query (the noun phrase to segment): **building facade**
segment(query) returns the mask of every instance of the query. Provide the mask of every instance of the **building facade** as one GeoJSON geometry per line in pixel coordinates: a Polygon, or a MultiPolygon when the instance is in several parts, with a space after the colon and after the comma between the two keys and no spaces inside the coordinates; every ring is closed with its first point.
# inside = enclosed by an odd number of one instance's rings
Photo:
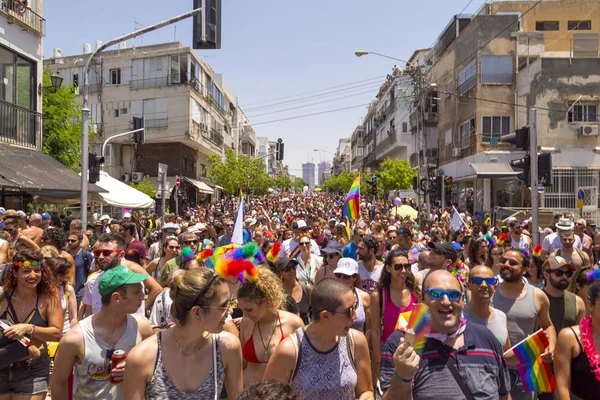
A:
{"type": "Polygon", "coordinates": [[[363,140],[365,132],[363,125],[358,125],[355,129],[351,137],[351,171],[355,172],[363,170],[363,163],[364,145],[363,140]]]}
{"type": "Polygon", "coordinates": [[[330,175],[331,174],[330,169],[330,163],[326,161],[322,161],[317,165],[318,171],[318,185],[321,186],[330,175]]]}
{"type": "Polygon", "coordinates": [[[307,162],[307,163],[302,164],[302,179],[306,182],[310,189],[314,188],[315,186],[315,164],[311,162],[307,162]]]}
{"type": "Polygon", "coordinates": [[[334,177],[345,171],[351,171],[352,152],[351,143],[351,138],[342,138],[344,139],[339,139],[338,146],[336,150],[335,156],[333,160],[331,173],[334,177]]]}

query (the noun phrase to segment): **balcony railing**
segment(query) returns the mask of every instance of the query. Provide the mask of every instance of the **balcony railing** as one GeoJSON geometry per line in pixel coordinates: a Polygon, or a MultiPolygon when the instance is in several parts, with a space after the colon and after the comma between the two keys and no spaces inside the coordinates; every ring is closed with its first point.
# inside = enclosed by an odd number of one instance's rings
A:
{"type": "Polygon", "coordinates": [[[149,129],[154,128],[164,128],[168,127],[168,117],[164,118],[145,118],[144,121],[144,127],[149,129]]]}
{"type": "Polygon", "coordinates": [[[465,94],[471,89],[476,86],[477,81],[477,77],[478,76],[474,75],[470,77],[464,82],[458,86],[458,92],[461,96],[465,94]]]}
{"type": "Polygon", "coordinates": [[[164,76],[160,77],[148,78],[132,80],[128,83],[131,89],[139,89],[151,87],[158,87],[167,86],[170,80],[168,76],[164,76]]]}
{"type": "Polygon", "coordinates": [[[14,0],[0,0],[0,12],[6,15],[9,24],[16,23],[38,35],[45,36],[45,19],[36,13],[28,7],[24,6],[21,2],[14,0]]]}
{"type": "Polygon", "coordinates": [[[512,84],[514,79],[514,73],[510,72],[508,73],[481,73],[481,84],[512,84]]]}
{"type": "Polygon", "coordinates": [[[219,147],[223,147],[223,137],[216,129],[212,128],[210,128],[207,132],[203,132],[203,137],[208,140],[210,141],[219,147]]]}
{"type": "Polygon", "coordinates": [[[41,125],[42,118],[40,113],[0,100],[0,142],[22,146],[36,148],[37,146],[37,133],[41,125]]]}

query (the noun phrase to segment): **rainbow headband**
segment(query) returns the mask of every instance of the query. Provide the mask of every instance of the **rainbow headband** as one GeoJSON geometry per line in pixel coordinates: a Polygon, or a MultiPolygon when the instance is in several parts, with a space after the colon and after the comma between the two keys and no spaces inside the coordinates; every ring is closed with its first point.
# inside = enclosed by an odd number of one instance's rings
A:
{"type": "Polygon", "coordinates": [[[197,257],[198,261],[203,262],[209,268],[214,270],[217,275],[227,280],[236,278],[243,282],[246,280],[253,281],[257,279],[258,275],[257,265],[265,262],[265,258],[255,242],[251,242],[243,246],[232,244],[220,247],[215,252],[211,249],[202,251],[197,257]]]}
{"type": "Polygon", "coordinates": [[[30,260],[32,261],[26,260],[28,261],[13,262],[13,266],[18,267],[24,267],[37,266],[41,265],[41,262],[36,260],[30,260]]]}

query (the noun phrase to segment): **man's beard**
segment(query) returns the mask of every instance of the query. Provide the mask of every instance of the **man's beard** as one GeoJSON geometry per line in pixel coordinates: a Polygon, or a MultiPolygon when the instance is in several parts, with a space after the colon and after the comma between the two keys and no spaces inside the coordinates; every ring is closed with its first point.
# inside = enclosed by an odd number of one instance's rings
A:
{"type": "Polygon", "coordinates": [[[359,260],[367,262],[369,262],[373,259],[372,258],[370,255],[366,255],[358,254],[359,260]]]}
{"type": "Polygon", "coordinates": [[[556,281],[550,278],[549,280],[551,285],[555,288],[559,290],[565,290],[567,289],[569,285],[569,281],[561,280],[556,281]]]}
{"type": "Polygon", "coordinates": [[[118,257],[114,257],[113,259],[106,264],[106,266],[102,267],[103,266],[99,265],[100,269],[104,271],[114,268],[120,264],[119,259],[118,257]]]}

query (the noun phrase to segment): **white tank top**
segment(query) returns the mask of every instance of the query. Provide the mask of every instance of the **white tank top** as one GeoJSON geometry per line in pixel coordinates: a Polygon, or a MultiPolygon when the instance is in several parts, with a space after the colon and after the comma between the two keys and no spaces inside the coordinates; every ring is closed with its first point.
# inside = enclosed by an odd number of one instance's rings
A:
{"type": "Polygon", "coordinates": [[[63,331],[62,333],[64,334],[70,330],[70,317],[68,307],[68,293],[67,291],[67,296],[65,296],[65,285],[60,285],[59,290],[61,306],[63,314],[63,331]]]}
{"type": "Polygon", "coordinates": [[[139,333],[137,320],[132,315],[127,315],[127,325],[123,334],[114,348],[105,343],[100,337],[95,334],[92,324],[92,315],[79,322],[79,325],[82,332],[84,343],[84,359],[82,364],[75,363],[74,370],[74,398],[80,400],[88,399],[107,400],[111,400],[122,399],[123,384],[113,385],[110,382],[110,375],[109,370],[110,360],[107,356],[107,352],[114,350],[123,350],[127,354],[137,344],[141,341],[141,337],[139,333]]]}

